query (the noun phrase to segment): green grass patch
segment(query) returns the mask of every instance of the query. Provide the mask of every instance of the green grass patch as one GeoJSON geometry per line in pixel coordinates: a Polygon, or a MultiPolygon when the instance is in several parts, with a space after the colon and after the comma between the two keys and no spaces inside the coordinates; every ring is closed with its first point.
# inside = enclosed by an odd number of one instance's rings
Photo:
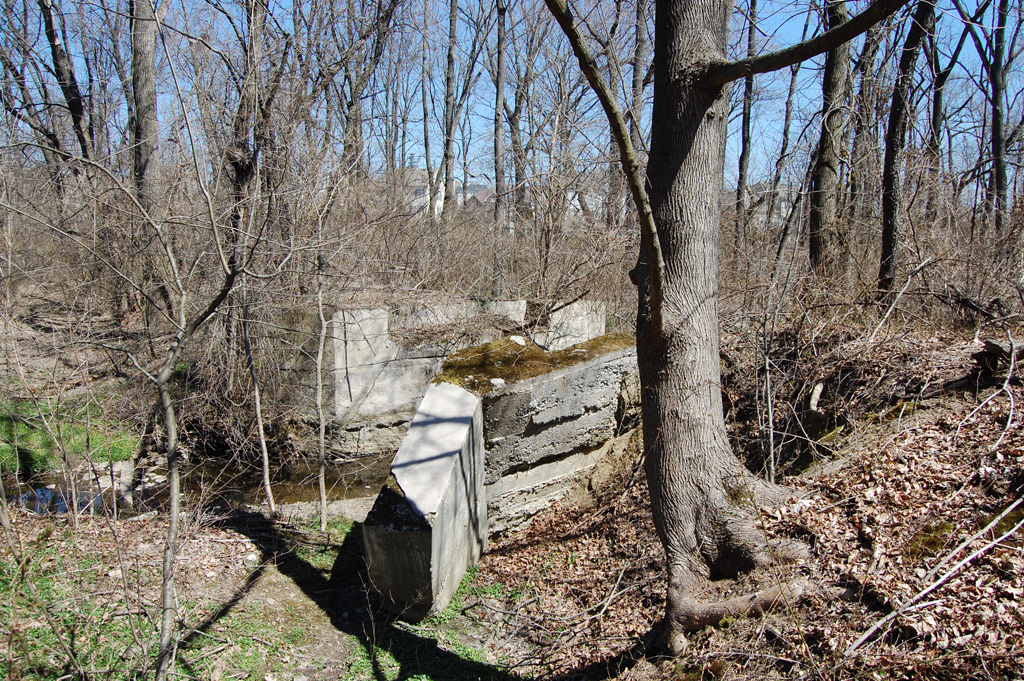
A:
{"type": "Polygon", "coordinates": [[[435,635],[427,633],[417,626],[417,633],[413,638],[403,632],[383,632],[375,642],[359,641],[347,656],[347,667],[339,678],[343,681],[472,681],[502,677],[501,669],[487,664],[485,654],[462,642],[455,631],[440,631],[435,635]]]}
{"type": "Polygon", "coordinates": [[[0,657],[0,678],[25,679],[77,678],[78,667],[88,670],[96,677],[117,680],[139,678],[146,661],[136,653],[140,650],[136,636],[147,646],[153,643],[155,631],[146,624],[133,635],[130,617],[118,613],[136,609],[129,605],[123,594],[104,593],[97,588],[98,577],[103,568],[96,557],[87,556],[69,556],[62,543],[50,533],[65,531],[58,527],[48,527],[23,548],[21,565],[8,555],[0,560],[0,622],[4,623],[6,643],[0,657]]]}
{"type": "Polygon", "coordinates": [[[343,681],[359,681],[371,679],[385,679],[389,681],[397,681],[401,672],[401,666],[393,655],[386,649],[376,646],[363,646],[358,648],[350,655],[350,665],[346,674],[342,677],[343,681]]]}
{"type": "Polygon", "coordinates": [[[298,526],[298,531],[289,532],[286,527],[282,527],[282,533],[294,542],[296,554],[299,558],[311,566],[324,573],[330,574],[338,557],[339,549],[355,525],[353,521],[343,518],[333,518],[328,520],[326,532],[320,532],[319,519],[312,519],[298,526]]]}
{"type": "Polygon", "coordinates": [[[64,456],[68,456],[74,464],[87,458],[99,463],[128,460],[133,456],[139,439],[121,424],[112,423],[94,401],[84,405],[68,401],[57,404],[40,400],[0,400],[0,470],[7,473],[15,472],[26,477],[59,467],[64,456]]]}
{"type": "Polygon", "coordinates": [[[231,678],[251,679],[261,681],[269,674],[274,674],[294,666],[293,650],[315,643],[313,632],[297,620],[292,612],[276,613],[274,618],[267,617],[267,609],[262,603],[250,602],[235,608],[212,624],[207,631],[193,636],[181,650],[178,657],[178,671],[187,678],[210,678],[218,668],[223,672],[229,672],[231,678]]]}
{"type": "Polygon", "coordinates": [[[460,616],[465,608],[467,597],[476,592],[474,586],[479,570],[478,566],[471,566],[467,571],[455,593],[446,607],[440,612],[436,613],[423,621],[422,626],[429,629],[435,629],[450,623],[460,616]]]}

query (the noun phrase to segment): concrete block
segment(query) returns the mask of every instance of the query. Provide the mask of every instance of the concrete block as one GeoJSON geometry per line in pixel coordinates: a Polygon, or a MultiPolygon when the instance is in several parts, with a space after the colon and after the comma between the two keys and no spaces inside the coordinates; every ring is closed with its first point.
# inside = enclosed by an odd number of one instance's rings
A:
{"type": "Polygon", "coordinates": [[[317,374],[316,359],[320,338],[320,316],[316,310],[289,309],[272,317],[269,324],[253,326],[252,332],[264,336],[259,339],[262,347],[261,354],[266,362],[271,363],[279,374],[279,386],[274,400],[286,406],[291,414],[308,421],[317,421],[317,387],[322,384],[324,407],[330,413],[335,402],[335,372],[334,345],[331,333],[331,320],[335,313],[331,310],[325,310],[328,327],[326,333],[321,374],[317,374]]]}
{"type": "Polygon", "coordinates": [[[333,317],[332,324],[336,378],[335,405],[338,417],[359,411],[370,399],[378,378],[387,362],[398,357],[398,347],[390,341],[388,332],[389,312],[383,309],[340,311],[333,317]]]}
{"type": "Polygon", "coordinates": [[[368,572],[372,586],[408,621],[418,621],[431,612],[443,609],[456,590],[467,568],[477,561],[484,548],[486,537],[486,502],[483,488],[484,472],[483,418],[480,398],[455,385],[443,384],[430,386],[392,464],[390,482],[380,494],[363,527],[368,572]]]}
{"type": "Polygon", "coordinates": [[[625,387],[636,372],[636,356],[634,347],[613,352],[593,360],[513,384],[487,395],[484,404],[487,454],[487,485],[494,484],[498,479],[536,465],[598,447],[614,435],[619,425],[618,418],[623,410],[620,404],[625,387]]]}
{"type": "Polygon", "coordinates": [[[548,332],[542,337],[543,343],[539,340],[540,333],[534,341],[551,351],[560,350],[605,334],[606,324],[606,311],[603,303],[590,301],[581,301],[569,305],[551,314],[548,332]]]}
{"type": "Polygon", "coordinates": [[[513,300],[508,301],[494,301],[490,302],[485,305],[485,313],[495,315],[503,316],[517,323],[521,324],[525,323],[527,304],[526,300],[513,300]]]}
{"type": "Polygon", "coordinates": [[[391,339],[389,331],[389,312],[384,309],[341,311],[333,319],[333,333],[336,383],[335,390],[335,417],[342,422],[359,420],[394,412],[412,411],[427,389],[443,361],[443,353],[426,353],[420,356],[409,356],[391,339]]]}
{"type": "Polygon", "coordinates": [[[411,421],[415,414],[414,410],[389,412],[386,418],[382,416],[363,421],[353,421],[332,428],[329,433],[331,455],[344,459],[349,459],[393,454],[400,447],[411,421]]]}

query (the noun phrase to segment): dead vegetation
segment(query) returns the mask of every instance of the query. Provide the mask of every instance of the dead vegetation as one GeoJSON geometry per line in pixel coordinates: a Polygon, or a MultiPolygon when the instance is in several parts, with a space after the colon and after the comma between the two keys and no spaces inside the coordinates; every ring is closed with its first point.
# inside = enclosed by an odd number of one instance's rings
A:
{"type": "Polygon", "coordinates": [[[762,618],[729,618],[691,638],[688,656],[672,660],[644,657],[645,639],[662,609],[661,550],[648,516],[646,488],[638,471],[624,471],[619,487],[595,508],[554,508],[489,549],[478,577],[491,591],[466,611],[492,629],[489,654],[514,661],[523,674],[543,678],[720,679],[801,678],[1016,678],[1022,673],[1024,558],[1018,533],[1022,517],[1018,503],[1024,484],[1024,441],[1018,410],[1024,391],[1016,380],[1004,380],[1005,387],[970,390],[934,390],[972,372],[972,343],[935,338],[905,338],[874,344],[852,341],[835,345],[830,360],[814,365],[833,396],[830,408],[845,427],[807,472],[785,480],[799,495],[785,508],[761,514],[763,531],[770,537],[798,538],[811,545],[813,558],[804,564],[717,582],[701,598],[714,601],[802,577],[811,587],[802,599],[762,618]]]}
{"type": "MultiPolygon", "coordinates": [[[[1024,435],[1019,422],[1024,389],[1007,363],[980,372],[972,356],[979,345],[950,335],[904,336],[878,342],[836,337],[808,340],[775,362],[774,404],[780,479],[795,490],[791,503],[759,515],[766,536],[800,539],[812,548],[810,561],[711,583],[700,599],[715,602],[801,578],[809,587],[799,602],[784,602],[767,616],[726,618],[690,637],[687,655],[673,660],[656,655],[648,635],[664,607],[663,555],[650,518],[638,440],[617,475],[594,493],[594,503],[556,506],[537,516],[530,525],[495,540],[452,608],[423,629],[396,623],[378,610],[362,579],[358,531],[338,541],[255,514],[212,519],[198,512],[186,528],[179,568],[181,619],[187,641],[181,647],[182,673],[197,678],[251,674],[318,679],[435,678],[683,679],[1010,679],[1024,673],[1019,653],[1024,640],[1024,512],[1024,435]],[[809,395],[819,385],[816,410],[825,416],[813,435],[809,395]]],[[[14,513],[12,543],[3,546],[8,587],[19,584],[18,569],[43,581],[62,573],[63,591],[46,596],[71,613],[57,624],[77,636],[94,634],[105,659],[91,661],[94,669],[145,670],[153,647],[163,520],[117,521],[84,518],[76,530],[63,520],[14,513]],[[32,560],[21,569],[9,553],[12,547],[32,560]]],[[[725,341],[731,426],[735,445],[750,458],[761,427],[764,375],[744,356],[751,348],[738,337],[725,341]]],[[[7,592],[13,618],[1,625],[8,651],[5,668],[24,674],[60,669],[52,640],[32,659],[17,655],[51,628],[36,604],[16,588],[7,592]]]]}
{"type": "Polygon", "coordinates": [[[486,394],[498,386],[524,380],[583,363],[614,351],[621,350],[635,346],[635,340],[631,335],[622,333],[611,333],[556,351],[549,352],[542,349],[530,340],[522,336],[512,336],[457,351],[447,357],[436,381],[453,383],[479,394],[486,394]]]}

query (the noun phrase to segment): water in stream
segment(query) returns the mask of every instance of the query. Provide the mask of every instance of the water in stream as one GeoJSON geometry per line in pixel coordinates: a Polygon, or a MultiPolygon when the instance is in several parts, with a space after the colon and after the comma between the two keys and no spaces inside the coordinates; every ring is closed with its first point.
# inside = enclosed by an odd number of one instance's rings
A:
{"type": "Polygon", "coordinates": [[[8,499],[9,503],[37,514],[52,513],[67,513],[69,509],[77,505],[78,511],[88,513],[99,511],[103,506],[103,499],[101,494],[95,492],[83,491],[73,495],[68,491],[54,487],[42,486],[37,487],[16,485],[17,492],[8,499]]]}
{"type": "MultiPolygon", "coordinates": [[[[182,464],[182,491],[190,503],[231,508],[246,505],[256,506],[266,502],[263,486],[262,470],[259,465],[234,459],[208,459],[198,462],[182,464]]],[[[325,474],[328,501],[375,497],[388,474],[393,453],[345,462],[327,464],[325,474]]],[[[62,473],[45,473],[24,482],[5,475],[4,484],[10,504],[37,513],[65,513],[73,506],[71,489],[62,473]]],[[[319,501],[318,468],[316,461],[296,459],[271,470],[271,486],[277,505],[319,501]]],[[[143,484],[133,492],[137,512],[159,507],[166,502],[168,492],[164,470],[145,471],[143,484]]],[[[84,473],[76,483],[75,497],[79,510],[87,513],[99,511],[110,498],[110,493],[103,494],[94,476],[84,473]]]]}

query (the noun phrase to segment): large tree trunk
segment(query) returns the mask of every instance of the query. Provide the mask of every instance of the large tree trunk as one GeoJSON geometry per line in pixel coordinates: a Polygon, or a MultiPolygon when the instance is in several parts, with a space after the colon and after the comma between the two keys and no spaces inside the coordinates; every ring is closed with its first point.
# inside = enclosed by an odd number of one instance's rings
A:
{"type": "Polygon", "coordinates": [[[157,176],[158,124],[155,67],[156,37],[158,25],[152,0],[132,0],[131,45],[132,60],[131,65],[133,102],[133,165],[135,186],[139,203],[151,220],[158,221],[162,218],[157,213],[159,208],[157,176]]]}
{"type": "Polygon", "coordinates": [[[52,57],[54,72],[72,120],[72,125],[83,158],[92,159],[93,138],[86,119],[85,101],[78,83],[74,66],[57,31],[53,13],[53,0],[37,0],[44,24],[44,30],[52,57]]]}
{"type": "Polygon", "coordinates": [[[494,134],[494,164],[495,192],[494,219],[496,230],[496,235],[504,232],[505,224],[506,185],[505,181],[504,134],[503,121],[505,94],[506,27],[506,19],[507,7],[504,0],[497,0],[496,5],[497,22],[496,29],[495,66],[495,103],[493,136],[494,134]]]}
{"type": "Polygon", "coordinates": [[[634,150],[640,150],[643,146],[641,123],[646,72],[648,67],[647,59],[648,43],[648,0],[636,0],[634,34],[634,50],[632,66],[631,99],[629,116],[630,130],[630,137],[634,150]]]}
{"type": "Polygon", "coordinates": [[[456,126],[455,63],[458,34],[457,35],[458,0],[451,0],[449,7],[449,21],[448,44],[446,62],[444,112],[444,135],[442,159],[442,169],[444,177],[444,192],[442,208],[442,214],[445,218],[450,216],[455,207],[454,172],[455,151],[454,146],[455,130],[456,126]]]}
{"type": "Polygon", "coordinates": [[[429,14],[427,0],[424,0],[422,24],[422,49],[420,54],[421,62],[421,83],[420,87],[423,130],[424,161],[426,170],[427,192],[427,202],[426,215],[428,225],[432,227],[436,219],[435,206],[439,189],[439,171],[435,172],[432,163],[430,144],[432,124],[431,119],[430,95],[428,91],[428,84],[432,78],[428,60],[430,45],[428,38],[428,18],[429,14]]]}
{"type": "MultiPolygon", "coordinates": [[[[840,167],[846,117],[844,110],[844,103],[846,96],[850,48],[844,43],[826,54],[823,84],[823,121],[811,186],[811,205],[809,231],[809,256],[812,269],[819,274],[829,274],[836,257],[839,201],[838,196],[840,167]]],[[[847,20],[845,0],[833,0],[827,4],[828,29],[833,29],[847,20]]]]}
{"type": "Polygon", "coordinates": [[[706,577],[734,575],[768,560],[767,546],[748,518],[755,488],[765,489],[734,457],[726,433],[721,399],[717,299],[720,219],[719,194],[707,187],[722,187],[728,106],[727,89],[675,76],[692,68],[694,55],[710,60],[726,58],[730,3],[708,0],[687,3],[659,0],[656,8],[654,112],[648,173],[651,205],[665,264],[662,334],[652,325],[647,302],[650,282],[639,267],[640,308],[637,334],[647,471],[654,522],[666,551],[668,574],[667,619],[668,644],[677,652],[683,644],[682,632],[693,629],[704,609],[692,599],[696,586],[706,577]]]}
{"type": "Polygon", "coordinates": [[[1007,219],[1009,212],[1006,154],[1007,150],[1004,119],[1005,115],[1006,66],[1005,62],[1006,42],[1005,38],[1009,12],[1009,0],[1000,0],[997,12],[997,23],[995,29],[993,55],[988,69],[991,88],[991,105],[992,109],[991,144],[993,163],[992,195],[989,200],[994,207],[996,236],[1001,239],[1005,236],[1007,219]]]}
{"type": "Polygon", "coordinates": [[[897,250],[899,243],[899,224],[902,205],[902,183],[900,175],[904,162],[907,133],[911,111],[910,95],[916,64],[924,38],[932,30],[935,21],[934,0],[920,0],[901,55],[888,124],[883,175],[882,207],[883,211],[881,256],[878,279],[879,294],[885,295],[892,291],[897,261],[897,250]]]}
{"type": "Polygon", "coordinates": [[[852,117],[853,139],[850,161],[847,224],[854,230],[864,223],[870,224],[875,216],[873,206],[877,196],[878,154],[877,122],[879,105],[879,91],[876,74],[876,60],[882,39],[887,32],[884,26],[876,26],[866,34],[862,50],[856,62],[855,76],[859,73],[859,88],[855,98],[852,117]]]}
{"type": "MultiPolygon", "coordinates": [[[[140,220],[142,233],[150,233],[153,226],[163,223],[164,215],[159,198],[161,191],[158,178],[158,100],[156,86],[156,44],[159,22],[152,0],[134,0],[130,3],[131,37],[131,98],[130,117],[134,187],[137,204],[144,214],[140,220]]],[[[142,252],[132,259],[145,294],[152,295],[156,274],[151,253],[142,252]]],[[[115,319],[120,321],[128,311],[134,307],[127,283],[116,279],[113,283],[112,310],[115,319]]],[[[174,312],[170,291],[164,283],[156,287],[165,306],[165,312],[173,318],[174,312]]],[[[116,241],[108,239],[109,247],[113,249],[116,241]]]]}

